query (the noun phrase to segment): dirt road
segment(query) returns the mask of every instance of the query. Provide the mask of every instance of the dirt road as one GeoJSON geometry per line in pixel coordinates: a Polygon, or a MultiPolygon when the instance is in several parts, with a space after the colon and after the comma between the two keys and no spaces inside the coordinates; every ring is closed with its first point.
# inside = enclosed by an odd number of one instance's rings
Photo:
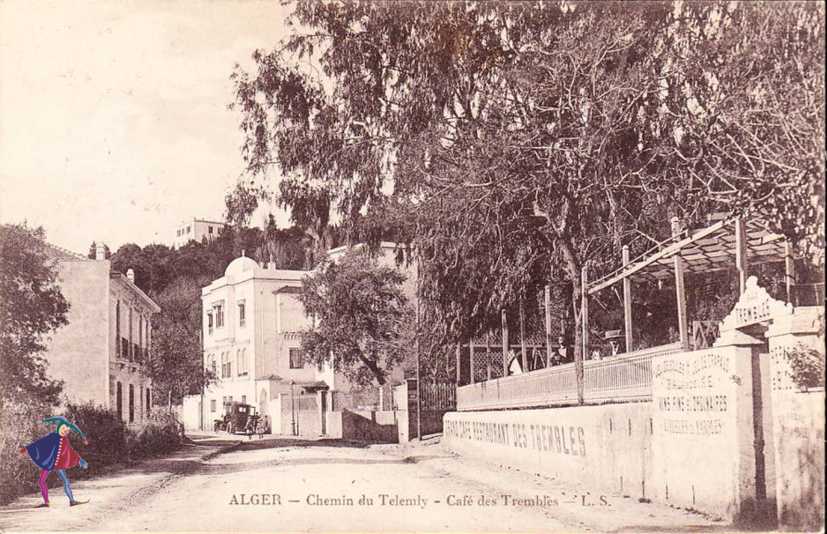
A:
{"type": "Polygon", "coordinates": [[[689,512],[610,495],[601,495],[550,480],[455,457],[438,446],[362,446],[330,441],[267,440],[248,443],[210,459],[202,459],[209,448],[197,447],[169,459],[150,462],[138,470],[76,484],[75,496],[92,498],[91,503],[70,509],[59,489],[53,490],[53,507],[42,511],[29,508],[38,501],[33,495],[0,510],[0,528],[5,530],[216,531],[491,531],[503,532],[552,531],[656,531],[723,530],[723,525],[689,512]]]}

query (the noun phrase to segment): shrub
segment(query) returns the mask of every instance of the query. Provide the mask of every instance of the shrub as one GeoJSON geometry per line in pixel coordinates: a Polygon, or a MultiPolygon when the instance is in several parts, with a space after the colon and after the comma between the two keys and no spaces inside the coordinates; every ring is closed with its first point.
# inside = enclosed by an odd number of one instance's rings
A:
{"type": "Polygon", "coordinates": [[[824,387],[825,383],[825,362],[823,353],[815,349],[805,347],[801,343],[788,353],[790,368],[790,373],[793,381],[800,389],[804,390],[817,387],[824,387]]]}
{"type": "Polygon", "coordinates": [[[66,406],[65,416],[74,423],[87,435],[88,445],[80,442],[74,434],[70,434],[73,445],[83,458],[89,462],[89,474],[99,473],[104,467],[117,463],[128,462],[130,458],[128,453],[127,442],[127,430],[125,425],[113,411],[89,403],[80,405],[70,404],[66,406]]]}
{"type": "Polygon", "coordinates": [[[51,408],[33,400],[9,402],[0,399],[0,459],[0,504],[5,504],[22,494],[36,489],[37,468],[33,465],[28,456],[19,454],[19,448],[28,444],[47,433],[47,427],[41,423],[43,417],[51,414],[51,408]]]}
{"type": "Polygon", "coordinates": [[[129,438],[128,448],[131,459],[137,460],[172,452],[182,444],[178,430],[177,424],[171,423],[160,425],[156,423],[150,423],[143,428],[139,433],[131,433],[129,438]]]}
{"type": "Polygon", "coordinates": [[[89,444],[76,447],[81,454],[90,464],[90,473],[94,474],[99,468],[118,463],[127,463],[174,451],[182,444],[178,432],[178,423],[174,416],[166,414],[153,414],[149,423],[142,428],[133,430],[127,427],[113,411],[87,404],[87,405],[67,405],[67,417],[78,425],[88,436],[89,444]]]}
{"type": "MultiPolygon", "coordinates": [[[[825,386],[825,356],[823,350],[818,350],[799,343],[791,350],[787,354],[790,366],[790,374],[793,381],[801,390],[825,386]]],[[[818,336],[820,340],[818,344],[820,347],[824,347],[825,329],[825,322],[823,314],[818,317],[819,325],[818,336]]]]}
{"type": "MultiPolygon", "coordinates": [[[[170,413],[153,417],[151,422],[138,431],[129,430],[113,411],[89,403],[80,405],[68,404],[64,412],[65,417],[77,425],[87,436],[89,444],[84,444],[73,432],[69,435],[73,446],[89,464],[89,470],[77,470],[72,473],[72,478],[85,478],[101,473],[109,466],[127,463],[175,451],[181,444],[180,423],[170,413]]],[[[4,402],[0,399],[0,498],[0,504],[4,504],[25,493],[36,491],[37,470],[28,456],[20,454],[19,448],[45,435],[52,430],[42,423],[42,418],[54,414],[54,408],[34,401],[26,402],[4,402]]],[[[56,476],[51,483],[56,483],[56,476]]]]}

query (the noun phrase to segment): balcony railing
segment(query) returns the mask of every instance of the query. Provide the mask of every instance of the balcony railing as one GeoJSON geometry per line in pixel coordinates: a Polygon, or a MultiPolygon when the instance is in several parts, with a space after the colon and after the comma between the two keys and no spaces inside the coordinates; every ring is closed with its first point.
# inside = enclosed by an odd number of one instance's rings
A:
{"type": "MultiPolygon", "coordinates": [[[[539,370],[460,387],[457,390],[457,410],[462,411],[513,408],[524,408],[569,405],[577,403],[577,387],[574,363],[569,363],[539,370]]],[[[679,343],[619,355],[605,359],[584,362],[584,402],[595,404],[611,402],[623,402],[647,400],[651,399],[652,383],[652,358],[657,355],[676,353],[682,350],[679,343]]]]}

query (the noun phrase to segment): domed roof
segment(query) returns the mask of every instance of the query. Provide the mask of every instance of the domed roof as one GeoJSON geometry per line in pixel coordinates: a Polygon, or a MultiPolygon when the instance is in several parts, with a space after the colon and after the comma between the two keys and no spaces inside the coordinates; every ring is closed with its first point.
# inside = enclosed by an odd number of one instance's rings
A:
{"type": "Polygon", "coordinates": [[[227,267],[225,271],[225,276],[237,276],[242,273],[248,271],[252,271],[259,266],[253,259],[245,256],[241,256],[233,260],[227,267]]]}

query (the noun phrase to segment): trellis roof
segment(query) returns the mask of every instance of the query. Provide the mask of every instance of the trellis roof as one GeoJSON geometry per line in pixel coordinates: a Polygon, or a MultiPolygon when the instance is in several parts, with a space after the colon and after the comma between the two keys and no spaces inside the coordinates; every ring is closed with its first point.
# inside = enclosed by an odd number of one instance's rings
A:
{"type": "MultiPolygon", "coordinates": [[[[736,249],[735,218],[730,218],[716,223],[700,230],[686,231],[657,245],[639,257],[603,277],[588,284],[588,294],[593,294],[629,277],[637,277],[656,281],[674,278],[674,256],[679,253],[684,261],[684,271],[691,273],[704,273],[733,268],[735,264],[736,249]]],[[[783,235],[773,233],[767,230],[763,221],[753,218],[744,218],[748,263],[752,265],[781,261],[785,259],[785,239],[783,235]]]]}

